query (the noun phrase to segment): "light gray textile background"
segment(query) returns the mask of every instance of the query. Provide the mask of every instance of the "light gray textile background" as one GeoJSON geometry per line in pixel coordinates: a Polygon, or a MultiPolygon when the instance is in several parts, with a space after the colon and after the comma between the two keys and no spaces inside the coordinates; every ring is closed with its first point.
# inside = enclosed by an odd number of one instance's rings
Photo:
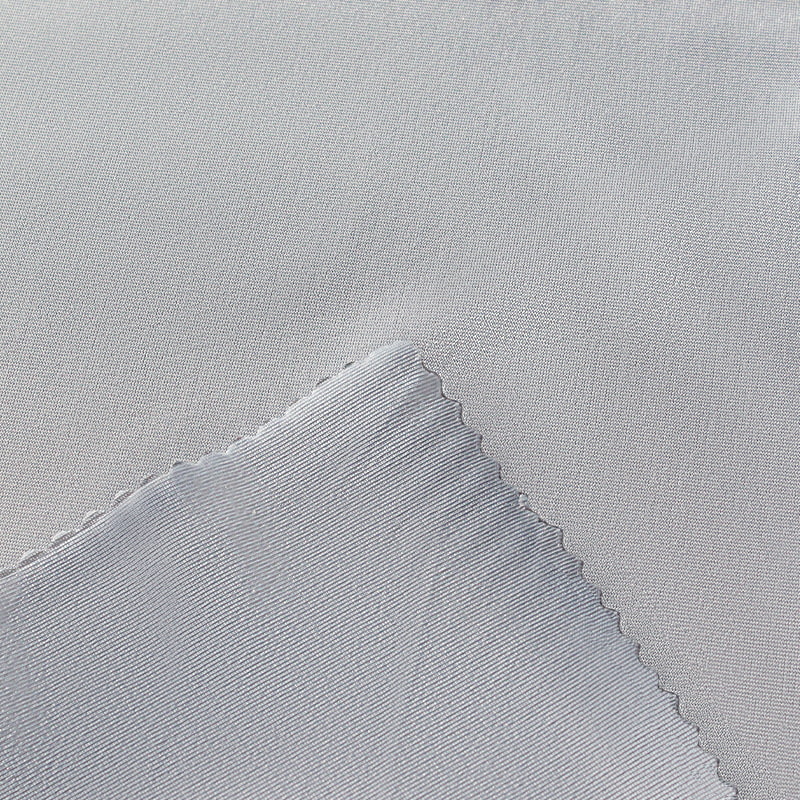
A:
{"type": "Polygon", "coordinates": [[[253,430],[342,364],[397,336],[416,341],[505,471],[544,518],[565,528],[566,541],[656,669],[744,799],[800,797],[800,514],[798,500],[798,284],[800,69],[797,5],[777,2],[605,3],[464,2],[211,4],[6,2],[0,8],[0,407],[5,445],[0,471],[1,551],[8,562],[140,478],[253,430]]]}

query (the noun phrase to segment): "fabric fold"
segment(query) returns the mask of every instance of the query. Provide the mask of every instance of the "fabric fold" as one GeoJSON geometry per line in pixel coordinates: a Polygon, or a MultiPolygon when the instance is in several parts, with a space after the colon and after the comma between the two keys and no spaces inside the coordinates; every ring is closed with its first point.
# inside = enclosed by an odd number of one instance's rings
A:
{"type": "Polygon", "coordinates": [[[51,550],[19,567],[0,581],[0,795],[15,798],[543,798],[718,799],[734,795],[717,777],[715,760],[698,747],[696,733],[637,657],[636,649],[562,544],[560,531],[538,518],[481,449],[479,436],[462,423],[460,405],[443,395],[438,377],[426,369],[412,344],[398,343],[346,368],[250,437],[151,480],[73,535],[58,538],[51,550]]]}

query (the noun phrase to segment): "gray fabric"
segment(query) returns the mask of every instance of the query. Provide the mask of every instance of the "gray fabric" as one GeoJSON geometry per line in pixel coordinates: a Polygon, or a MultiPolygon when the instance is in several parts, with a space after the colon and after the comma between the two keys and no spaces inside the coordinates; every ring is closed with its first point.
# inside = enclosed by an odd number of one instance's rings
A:
{"type": "Polygon", "coordinates": [[[658,672],[744,799],[800,797],[800,638],[798,456],[798,6],[784,3],[434,3],[104,4],[9,3],[0,8],[0,402],[6,451],[0,463],[0,542],[9,562],[141,477],[254,430],[326,374],[397,336],[415,340],[504,469],[544,518],[565,528],[565,539],[658,672]]]}
{"type": "Polygon", "coordinates": [[[437,798],[722,800],[734,796],[717,778],[715,761],[698,747],[695,732],[638,660],[633,646],[560,543],[560,533],[520,503],[519,493],[499,479],[497,465],[480,451],[478,436],[461,423],[460,410],[408,346],[385,349],[328,382],[254,436],[151,481],[101,519],[0,582],[1,796],[32,800],[223,798],[437,798]]]}

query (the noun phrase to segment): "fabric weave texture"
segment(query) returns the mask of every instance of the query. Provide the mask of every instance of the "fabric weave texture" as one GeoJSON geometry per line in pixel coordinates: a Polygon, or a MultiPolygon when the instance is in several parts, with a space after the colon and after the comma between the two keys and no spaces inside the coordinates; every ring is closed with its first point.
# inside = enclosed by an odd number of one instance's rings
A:
{"type": "Polygon", "coordinates": [[[0,582],[0,764],[0,794],[22,800],[105,798],[485,798],[715,800],[734,797],[716,776],[716,761],[698,748],[695,728],[684,721],[635,651],[561,542],[560,533],[526,508],[462,421],[458,404],[442,396],[439,379],[424,369],[414,348],[398,344],[346,370],[251,437],[151,481],[95,522],[0,582]]]}
{"type": "Polygon", "coordinates": [[[565,542],[669,690],[743,800],[796,800],[800,795],[800,242],[800,4],[778,0],[407,0],[374,3],[340,0],[90,2],[86,0],[6,0],[0,9],[0,570],[152,473],[161,475],[176,458],[193,461],[278,415],[322,377],[398,338],[415,342],[513,485],[527,494],[538,515],[564,530],[565,542]]]}

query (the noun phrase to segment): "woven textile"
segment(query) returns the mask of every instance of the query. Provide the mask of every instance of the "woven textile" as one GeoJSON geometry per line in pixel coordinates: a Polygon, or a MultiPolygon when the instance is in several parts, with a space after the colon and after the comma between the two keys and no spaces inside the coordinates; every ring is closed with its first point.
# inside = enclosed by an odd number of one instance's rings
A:
{"type": "Polygon", "coordinates": [[[744,800],[792,800],[800,796],[800,531],[798,142],[800,9],[785,2],[455,2],[96,2],[0,3],[0,408],[4,445],[0,466],[0,561],[11,564],[145,476],[251,433],[326,376],[396,338],[412,340],[465,410],[465,419],[542,518],[564,529],[565,541],[669,689],[744,800]]]}

